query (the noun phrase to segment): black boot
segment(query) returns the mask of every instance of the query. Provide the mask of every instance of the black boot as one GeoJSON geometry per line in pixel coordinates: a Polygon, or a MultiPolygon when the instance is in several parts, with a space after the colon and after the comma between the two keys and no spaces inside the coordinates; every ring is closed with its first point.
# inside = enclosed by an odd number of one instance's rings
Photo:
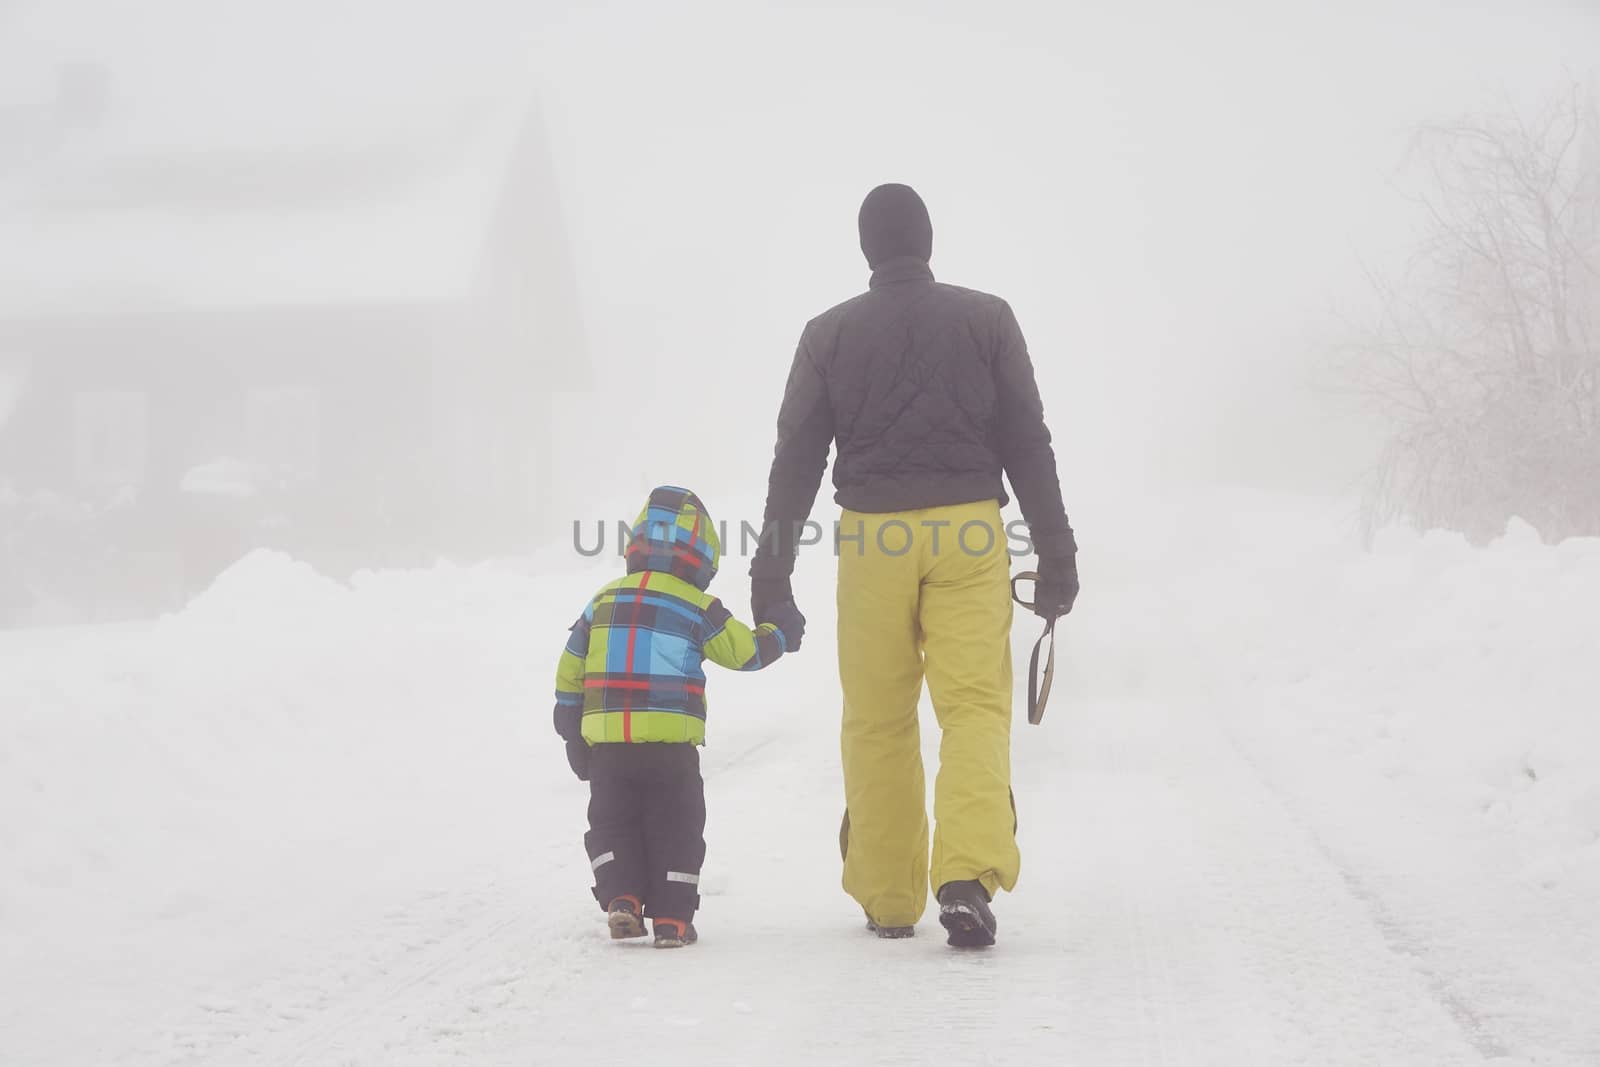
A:
{"type": "Polygon", "coordinates": [[[873,920],[871,916],[867,914],[866,921],[866,929],[881,939],[904,939],[913,937],[915,933],[915,927],[911,925],[903,926],[888,926],[880,925],[873,920]]]}
{"type": "Polygon", "coordinates": [[[951,881],[940,887],[936,895],[940,908],[940,922],[948,932],[947,942],[951,947],[966,948],[980,948],[994,945],[997,923],[989,905],[989,897],[980,882],[974,880],[951,881]]]}

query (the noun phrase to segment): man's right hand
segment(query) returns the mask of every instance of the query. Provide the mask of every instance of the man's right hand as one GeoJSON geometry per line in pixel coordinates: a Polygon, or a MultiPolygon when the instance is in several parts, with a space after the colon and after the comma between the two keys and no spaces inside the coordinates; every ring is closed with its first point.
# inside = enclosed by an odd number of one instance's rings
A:
{"type": "Polygon", "coordinates": [[[794,601],[790,577],[758,577],[751,580],[751,600],[752,616],[757,622],[770,621],[769,614],[778,604],[794,601]]]}
{"type": "Polygon", "coordinates": [[[758,624],[771,623],[783,634],[786,652],[795,652],[800,649],[805,631],[806,620],[797,607],[792,601],[784,601],[769,608],[766,614],[757,618],[758,624]]]}
{"type": "Polygon", "coordinates": [[[1070,613],[1079,591],[1079,583],[1075,553],[1064,556],[1041,558],[1038,571],[1039,576],[1035,584],[1033,609],[1034,613],[1048,622],[1070,613]]]}

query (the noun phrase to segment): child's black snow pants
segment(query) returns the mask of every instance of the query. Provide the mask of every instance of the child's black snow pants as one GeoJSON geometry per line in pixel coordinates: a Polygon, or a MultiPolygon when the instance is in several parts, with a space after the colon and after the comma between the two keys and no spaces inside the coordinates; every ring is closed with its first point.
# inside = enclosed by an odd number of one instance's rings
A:
{"type": "Polygon", "coordinates": [[[705,853],[704,832],[706,812],[697,746],[686,743],[605,743],[592,746],[589,770],[591,795],[588,813],[590,828],[584,839],[596,882],[593,892],[603,910],[619,895],[636,895],[649,917],[691,920],[699,903],[698,884],[705,853]]]}

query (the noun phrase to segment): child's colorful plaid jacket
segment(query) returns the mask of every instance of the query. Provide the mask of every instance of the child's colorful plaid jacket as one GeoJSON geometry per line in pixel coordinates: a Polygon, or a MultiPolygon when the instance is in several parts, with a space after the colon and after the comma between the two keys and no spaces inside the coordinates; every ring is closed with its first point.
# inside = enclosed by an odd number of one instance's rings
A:
{"type": "Polygon", "coordinates": [[[705,508],[693,493],[677,487],[655,488],[633,528],[626,554],[628,574],[601,589],[572,628],[557,671],[555,721],[557,732],[570,739],[579,732],[588,743],[665,742],[703,744],[706,713],[704,659],[734,670],[758,670],[773,663],[787,650],[784,634],[770,622],[753,630],[733,617],[720,600],[705,591],[719,566],[720,541],[705,508]]]}

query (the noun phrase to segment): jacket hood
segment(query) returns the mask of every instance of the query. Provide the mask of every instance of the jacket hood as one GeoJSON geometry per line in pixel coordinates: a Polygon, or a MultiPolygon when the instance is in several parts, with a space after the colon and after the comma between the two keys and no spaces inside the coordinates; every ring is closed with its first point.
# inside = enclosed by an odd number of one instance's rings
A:
{"type": "Polygon", "coordinates": [[[695,494],[680,487],[662,486],[654,489],[632,528],[631,539],[625,554],[629,574],[645,571],[667,572],[705,591],[716,572],[720,561],[720,540],[707,510],[695,494]]]}
{"type": "Polygon", "coordinates": [[[858,217],[861,249],[873,270],[890,260],[910,258],[926,263],[931,260],[933,239],[930,216],[922,199],[911,187],[901,184],[886,184],[873,189],[862,203],[858,217]]]}

